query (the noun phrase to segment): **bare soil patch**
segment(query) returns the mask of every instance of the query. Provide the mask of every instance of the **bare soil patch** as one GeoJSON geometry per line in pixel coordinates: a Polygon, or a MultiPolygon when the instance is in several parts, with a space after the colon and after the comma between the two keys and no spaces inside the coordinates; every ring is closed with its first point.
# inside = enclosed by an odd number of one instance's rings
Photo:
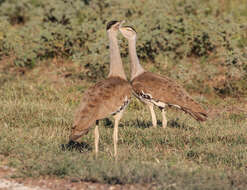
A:
{"type": "Polygon", "coordinates": [[[139,184],[119,185],[115,185],[96,183],[82,181],[79,179],[74,178],[66,179],[61,179],[54,177],[48,176],[40,178],[35,179],[33,178],[12,178],[15,174],[15,170],[5,166],[4,167],[0,167],[0,182],[1,184],[1,179],[6,180],[7,180],[11,183],[15,184],[17,183],[22,184],[26,187],[32,189],[32,190],[36,188],[37,190],[41,189],[54,190],[84,190],[88,189],[107,190],[105,189],[114,190],[133,190],[137,189],[142,190],[150,189],[155,189],[156,185],[150,184],[139,184]]]}

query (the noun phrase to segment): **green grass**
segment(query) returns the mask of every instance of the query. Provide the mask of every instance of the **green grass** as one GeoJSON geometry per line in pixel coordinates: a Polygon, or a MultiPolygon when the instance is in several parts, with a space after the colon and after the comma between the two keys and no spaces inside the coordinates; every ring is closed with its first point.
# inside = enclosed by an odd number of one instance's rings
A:
{"type": "Polygon", "coordinates": [[[246,169],[247,165],[247,152],[246,145],[247,141],[246,124],[246,117],[240,113],[226,113],[200,124],[188,116],[178,111],[168,110],[168,126],[165,130],[161,128],[160,115],[158,115],[159,125],[157,129],[151,128],[151,119],[147,109],[134,98],[124,115],[119,128],[118,157],[117,162],[113,156],[113,142],[112,138],[113,128],[113,119],[100,121],[100,150],[98,159],[95,159],[93,130],[83,137],[84,141],[90,145],[93,149],[81,153],[74,151],[62,151],[60,145],[67,142],[73,120],[73,113],[81,97],[86,86],[78,80],[68,79],[58,76],[55,81],[44,75],[40,81],[38,68],[24,76],[20,76],[1,72],[0,101],[0,154],[7,164],[17,170],[13,177],[28,177],[51,176],[74,178],[85,181],[115,184],[151,183],[162,189],[245,189],[247,185],[246,169]]]}
{"type": "MultiPolygon", "coordinates": [[[[247,5],[244,0],[200,0],[148,1],[144,3],[140,1],[118,1],[114,0],[102,1],[84,1],[78,0],[68,1],[52,0],[48,2],[39,0],[7,1],[0,1],[0,166],[7,165],[17,169],[12,177],[33,177],[48,176],[111,184],[141,184],[148,183],[159,189],[247,189],[247,147],[246,113],[247,91],[246,84],[247,76],[246,55],[247,35],[246,31],[247,5]],[[105,24],[112,19],[124,20],[138,31],[137,52],[141,62],[146,70],[168,76],[183,85],[190,94],[210,111],[211,118],[206,122],[201,124],[179,111],[168,110],[168,126],[165,130],[161,128],[161,114],[157,114],[159,127],[155,129],[151,127],[151,117],[144,105],[134,98],[122,118],[119,129],[118,160],[113,158],[113,118],[100,121],[100,148],[98,159],[95,159],[93,129],[82,139],[93,148],[82,153],[74,151],[61,151],[61,145],[68,142],[75,110],[85,90],[93,83],[107,76],[109,59],[108,45],[105,24]]],[[[120,48],[125,70],[129,77],[130,72],[127,42],[119,35],[120,48]]]]}
{"type": "MultiPolygon", "coordinates": [[[[175,0],[171,2],[167,0],[157,0],[142,2],[138,0],[127,0],[123,1],[113,0],[104,1],[100,0],[93,1],[89,0],[21,0],[0,0],[0,64],[5,58],[9,59],[9,64],[24,68],[32,68],[37,67],[54,59],[61,59],[72,62],[81,66],[80,72],[71,71],[72,75],[91,82],[95,82],[106,77],[108,73],[109,49],[107,34],[105,30],[106,24],[111,20],[126,20],[126,24],[134,27],[138,33],[137,48],[137,53],[143,66],[149,71],[166,75],[184,84],[189,93],[199,93],[214,96],[215,94],[221,98],[243,96],[247,94],[246,82],[247,78],[246,56],[247,36],[246,30],[247,10],[246,0],[175,0]]],[[[127,40],[119,34],[118,38],[122,57],[124,62],[129,61],[127,40]]],[[[125,64],[125,71],[129,72],[129,65],[125,64]]]]}

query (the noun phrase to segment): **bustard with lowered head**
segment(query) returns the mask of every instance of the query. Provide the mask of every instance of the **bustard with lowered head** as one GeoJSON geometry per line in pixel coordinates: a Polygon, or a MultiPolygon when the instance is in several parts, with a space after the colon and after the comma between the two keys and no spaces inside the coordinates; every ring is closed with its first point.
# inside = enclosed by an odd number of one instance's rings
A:
{"type": "Polygon", "coordinates": [[[108,77],[104,80],[97,83],[91,87],[85,92],[79,107],[75,115],[74,123],[72,129],[69,142],[65,147],[72,148],[79,144],[79,138],[88,133],[90,127],[96,123],[95,132],[95,152],[97,157],[98,149],[99,137],[98,120],[103,119],[112,114],[115,120],[113,137],[114,145],[114,156],[117,156],[118,127],[119,122],[122,116],[124,110],[127,106],[130,100],[131,96],[131,87],[126,78],[121,59],[118,45],[117,36],[119,30],[120,22],[116,21],[112,21],[107,24],[107,30],[108,36],[110,43],[109,47],[110,51],[110,71],[108,77]]]}
{"type": "Polygon", "coordinates": [[[140,65],[136,50],[136,39],[137,35],[135,30],[131,27],[121,25],[119,29],[122,34],[128,41],[130,59],[131,69],[131,83],[135,96],[143,102],[148,105],[151,113],[153,127],[157,127],[157,121],[153,106],[157,106],[161,109],[162,113],[162,124],[164,129],[167,125],[167,122],[165,110],[165,106],[172,106],[180,109],[185,112],[189,114],[194,118],[199,121],[206,121],[207,117],[206,111],[197,102],[192,99],[182,86],[167,77],[161,76],[160,75],[145,71],[141,65],[140,65]]]}

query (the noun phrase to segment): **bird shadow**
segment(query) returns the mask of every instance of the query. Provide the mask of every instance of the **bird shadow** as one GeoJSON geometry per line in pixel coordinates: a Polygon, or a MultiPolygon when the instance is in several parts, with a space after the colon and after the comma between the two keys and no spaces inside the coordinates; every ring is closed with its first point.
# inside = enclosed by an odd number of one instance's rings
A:
{"type": "Polygon", "coordinates": [[[168,121],[168,126],[169,124],[170,128],[176,128],[181,129],[186,131],[190,130],[194,130],[194,128],[189,126],[184,123],[179,122],[176,120],[170,120],[172,121],[168,121]]]}
{"type": "Polygon", "coordinates": [[[133,125],[137,127],[137,128],[144,129],[152,127],[152,122],[150,121],[147,122],[142,120],[136,119],[133,123],[133,125]]]}
{"type": "MultiPolygon", "coordinates": [[[[136,119],[134,120],[126,121],[124,122],[124,126],[135,126],[137,128],[143,129],[152,128],[153,126],[152,122],[150,121],[148,121],[136,119]]],[[[162,126],[162,122],[159,120],[157,120],[157,123],[158,127],[162,126]]]]}
{"type": "Polygon", "coordinates": [[[106,118],[102,120],[101,123],[105,128],[114,128],[114,123],[112,122],[113,121],[108,118],[106,118]]]}
{"type": "Polygon", "coordinates": [[[92,151],[92,147],[88,144],[84,142],[78,143],[80,142],[76,142],[71,140],[72,141],[70,141],[66,144],[61,144],[61,150],[64,151],[72,151],[83,152],[92,151]]]}

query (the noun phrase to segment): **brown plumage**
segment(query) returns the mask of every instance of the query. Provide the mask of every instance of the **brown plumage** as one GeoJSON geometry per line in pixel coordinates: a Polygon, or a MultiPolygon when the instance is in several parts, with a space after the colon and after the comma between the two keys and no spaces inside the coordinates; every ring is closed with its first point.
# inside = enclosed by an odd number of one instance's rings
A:
{"type": "MultiPolygon", "coordinates": [[[[168,105],[169,106],[175,106],[187,113],[188,113],[194,118],[199,121],[205,121],[207,116],[206,111],[195,101],[194,101],[184,89],[184,88],[174,81],[168,78],[169,77],[160,76],[160,75],[149,72],[144,72],[132,80],[131,84],[134,91],[136,95],[141,96],[142,93],[151,95],[150,99],[151,98],[156,102],[162,102],[168,105]]],[[[148,101],[148,96],[147,99],[148,101]]]]}
{"type": "Polygon", "coordinates": [[[153,107],[153,106],[157,106],[161,109],[163,118],[162,123],[164,129],[167,125],[167,121],[165,113],[165,106],[173,106],[178,108],[189,114],[194,118],[199,121],[205,121],[207,117],[206,111],[195,101],[194,101],[184,89],[184,88],[172,80],[167,77],[161,76],[160,75],[145,71],[139,62],[136,50],[136,31],[131,27],[127,26],[123,27],[121,26],[119,29],[123,36],[128,40],[130,60],[131,70],[131,82],[132,86],[135,96],[148,105],[152,118],[153,127],[157,127],[157,121],[153,107]]]}
{"type": "Polygon", "coordinates": [[[117,36],[119,28],[121,23],[117,21],[110,21],[107,25],[106,29],[108,34],[109,41],[110,59],[110,71],[107,79],[104,80],[97,83],[86,91],[83,96],[82,100],[78,109],[76,112],[71,134],[70,136],[70,140],[66,147],[70,149],[82,149],[79,147],[82,143],[78,143],[80,137],[81,137],[88,132],[90,127],[96,123],[95,131],[95,151],[97,156],[99,139],[98,120],[105,118],[113,114],[115,120],[113,137],[114,145],[114,156],[117,156],[118,127],[119,122],[122,116],[124,110],[128,104],[130,100],[132,92],[131,85],[127,82],[121,59],[118,45],[117,36]]]}
{"type": "Polygon", "coordinates": [[[72,133],[69,140],[75,140],[79,137],[88,132],[90,127],[98,120],[103,119],[115,113],[120,110],[121,106],[126,106],[128,101],[130,100],[131,94],[131,87],[129,83],[125,80],[119,77],[111,77],[97,83],[91,87],[85,92],[80,105],[77,111],[76,111],[74,123],[72,129],[72,133]]]}

